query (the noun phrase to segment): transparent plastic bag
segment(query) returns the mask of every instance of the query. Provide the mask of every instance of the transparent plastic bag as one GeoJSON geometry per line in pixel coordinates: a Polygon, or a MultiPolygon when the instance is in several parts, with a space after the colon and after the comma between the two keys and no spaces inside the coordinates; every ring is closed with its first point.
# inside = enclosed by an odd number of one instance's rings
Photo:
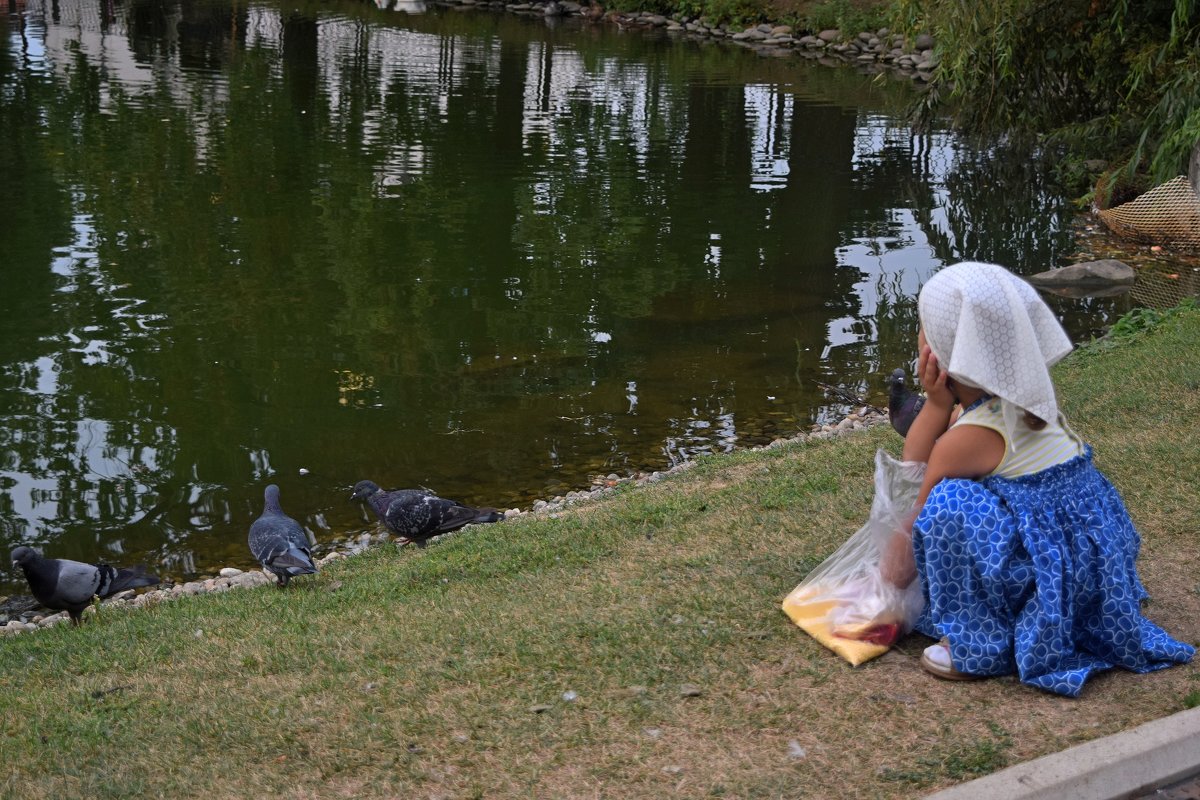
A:
{"type": "Polygon", "coordinates": [[[784,600],[782,608],[795,623],[824,645],[854,665],[858,665],[887,651],[895,640],[911,630],[924,605],[919,581],[915,579],[903,590],[883,579],[880,569],[883,548],[899,532],[908,537],[907,527],[925,471],[925,463],[897,461],[881,449],[875,457],[875,495],[868,521],[834,553],[808,575],[784,600]]]}

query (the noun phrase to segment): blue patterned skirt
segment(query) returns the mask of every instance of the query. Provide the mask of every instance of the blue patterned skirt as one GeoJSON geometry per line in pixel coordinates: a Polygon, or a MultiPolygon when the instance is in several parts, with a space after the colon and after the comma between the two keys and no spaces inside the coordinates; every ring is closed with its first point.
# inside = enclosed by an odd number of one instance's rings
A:
{"type": "Polygon", "coordinates": [[[1084,455],[1036,474],[1013,479],[992,477],[981,480],[947,479],[935,485],[913,527],[913,547],[927,606],[914,627],[931,638],[949,638],[952,661],[959,671],[988,676],[1017,673],[1023,683],[1075,698],[1091,672],[1117,667],[1142,673],[1190,661],[1195,649],[1174,639],[1140,614],[1140,604],[1147,596],[1134,567],[1141,541],[1116,490],[1092,464],[1090,447],[1084,455]]]}

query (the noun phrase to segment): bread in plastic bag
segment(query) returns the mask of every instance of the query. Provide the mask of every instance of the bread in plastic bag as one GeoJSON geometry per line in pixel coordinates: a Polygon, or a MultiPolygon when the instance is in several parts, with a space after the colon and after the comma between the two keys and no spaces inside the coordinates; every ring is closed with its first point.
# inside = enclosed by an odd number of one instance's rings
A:
{"type": "Polygon", "coordinates": [[[875,495],[868,521],[834,553],[810,573],[783,601],[782,608],[796,624],[824,645],[855,666],[883,654],[901,636],[910,631],[923,608],[924,603],[919,580],[914,580],[903,590],[882,579],[880,568],[882,549],[899,530],[909,536],[908,526],[925,471],[925,463],[898,461],[880,448],[875,457],[875,495]]]}

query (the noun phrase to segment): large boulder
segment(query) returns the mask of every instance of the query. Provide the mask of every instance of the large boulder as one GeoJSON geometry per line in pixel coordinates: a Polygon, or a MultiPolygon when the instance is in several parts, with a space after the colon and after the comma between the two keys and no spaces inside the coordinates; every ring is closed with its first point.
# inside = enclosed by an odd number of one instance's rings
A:
{"type": "Polygon", "coordinates": [[[1136,278],[1136,271],[1125,263],[1111,259],[1083,262],[1029,276],[1027,280],[1036,286],[1054,287],[1059,286],[1107,286],[1132,284],[1136,278]]]}
{"type": "Polygon", "coordinates": [[[1040,289],[1062,296],[1073,297],[1099,297],[1112,296],[1129,290],[1136,278],[1136,271],[1125,263],[1111,259],[1077,263],[1063,268],[1053,269],[1027,277],[1029,282],[1040,289]]]}

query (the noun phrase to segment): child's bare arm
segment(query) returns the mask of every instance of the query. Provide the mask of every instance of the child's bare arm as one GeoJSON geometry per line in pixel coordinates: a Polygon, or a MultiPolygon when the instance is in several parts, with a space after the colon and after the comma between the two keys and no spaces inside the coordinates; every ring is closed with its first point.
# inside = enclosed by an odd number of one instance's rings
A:
{"type": "Polygon", "coordinates": [[[913,510],[905,524],[884,546],[880,566],[882,578],[903,589],[917,576],[911,541],[912,523],[919,514],[934,486],[944,478],[979,478],[994,471],[1004,457],[1004,438],[993,430],[974,425],[963,425],[946,432],[940,437],[932,448],[924,479],[913,510]]]}
{"type": "Polygon", "coordinates": [[[913,519],[918,515],[934,486],[944,478],[960,478],[977,479],[989,474],[999,466],[1004,456],[1005,446],[1003,437],[994,430],[977,425],[963,424],[952,429],[939,438],[932,449],[923,482],[914,508],[913,519]]]}

